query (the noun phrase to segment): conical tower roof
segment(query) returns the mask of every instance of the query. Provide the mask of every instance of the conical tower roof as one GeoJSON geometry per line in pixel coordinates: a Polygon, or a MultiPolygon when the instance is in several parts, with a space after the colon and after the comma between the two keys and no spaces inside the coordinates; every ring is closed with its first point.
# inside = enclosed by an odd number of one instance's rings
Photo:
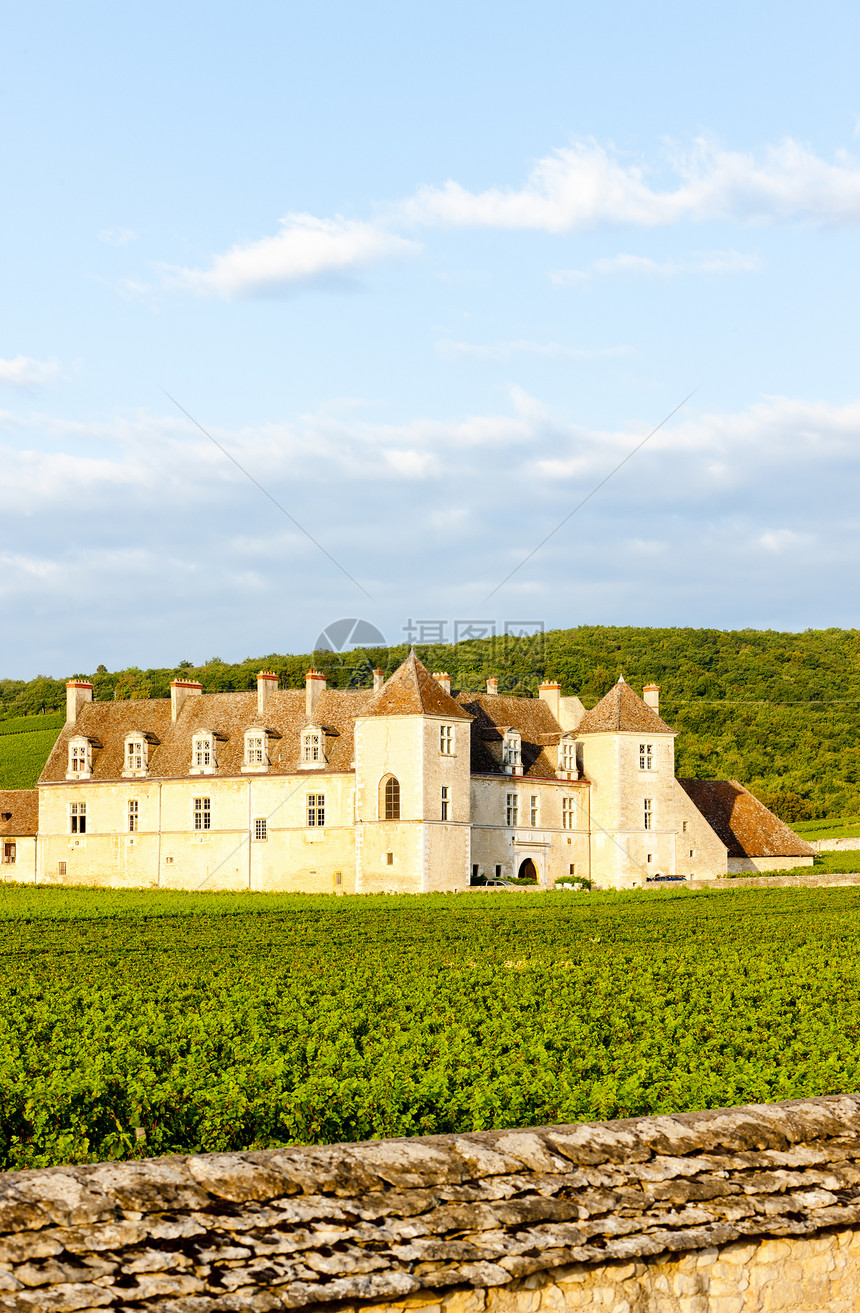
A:
{"type": "Polygon", "coordinates": [[[577,735],[621,731],[631,731],[656,734],[676,734],[633,690],[621,677],[614,687],[604,696],[592,710],[586,713],[576,730],[577,735]]]}
{"type": "Polygon", "coordinates": [[[409,656],[388,679],[361,711],[360,717],[394,715],[427,715],[444,717],[448,719],[471,720],[471,716],[451,697],[420,661],[412,648],[409,656]]]}

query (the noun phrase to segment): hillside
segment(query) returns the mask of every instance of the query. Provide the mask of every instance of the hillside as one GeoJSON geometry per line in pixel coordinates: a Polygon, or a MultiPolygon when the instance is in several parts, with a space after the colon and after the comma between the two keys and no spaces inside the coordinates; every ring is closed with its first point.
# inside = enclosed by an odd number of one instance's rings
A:
{"type": "MultiPolygon", "coordinates": [[[[578,694],[589,707],[622,675],[638,690],[651,679],[661,686],[661,713],[679,732],[676,761],[679,776],[738,778],[788,821],[860,813],[860,631],[835,629],[797,633],[582,626],[546,633],[543,642],[493,639],[449,645],[417,645],[419,656],[432,669],[447,669],[455,686],[481,688],[490,673],[499,676],[500,692],[530,694],[543,678],[558,678],[565,694],[578,694]]],[[[283,687],[300,687],[310,663],[325,671],[332,686],[368,685],[375,664],[390,672],[408,652],[402,646],[337,654],[269,655],[231,664],[214,657],[198,667],[187,661],[172,669],[74,672],[92,680],[96,699],[167,697],[170,680],[178,675],[198,678],[207,692],[252,688],[259,668],[275,669],[283,687]]],[[[0,787],[21,787],[34,781],[62,720],[44,715],[64,707],[64,681],[39,676],[30,681],[0,680],[0,787]]]]}

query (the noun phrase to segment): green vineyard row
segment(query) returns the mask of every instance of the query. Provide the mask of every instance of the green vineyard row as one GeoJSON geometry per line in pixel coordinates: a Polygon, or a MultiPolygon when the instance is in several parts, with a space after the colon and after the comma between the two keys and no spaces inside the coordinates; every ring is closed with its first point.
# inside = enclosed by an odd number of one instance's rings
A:
{"type": "Polygon", "coordinates": [[[0,886],[0,1168],[12,1169],[68,1162],[587,1120],[830,1093],[860,1086],[860,889],[605,894],[479,894],[339,899],[307,896],[199,895],[0,886]]]}

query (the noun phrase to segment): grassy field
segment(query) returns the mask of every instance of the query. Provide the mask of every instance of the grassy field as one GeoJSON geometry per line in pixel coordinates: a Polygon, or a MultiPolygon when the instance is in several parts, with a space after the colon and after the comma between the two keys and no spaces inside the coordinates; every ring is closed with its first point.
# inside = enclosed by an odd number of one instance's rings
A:
{"type": "Polygon", "coordinates": [[[860,1081],[860,888],[641,892],[630,894],[476,894],[348,899],[244,894],[219,895],[0,886],[0,1167],[15,1168],[65,1162],[582,1120],[855,1090],[860,1081]]]}
{"type": "Polygon", "coordinates": [[[0,789],[32,788],[36,783],[65,720],[65,713],[59,713],[21,717],[0,721],[0,789]]]}

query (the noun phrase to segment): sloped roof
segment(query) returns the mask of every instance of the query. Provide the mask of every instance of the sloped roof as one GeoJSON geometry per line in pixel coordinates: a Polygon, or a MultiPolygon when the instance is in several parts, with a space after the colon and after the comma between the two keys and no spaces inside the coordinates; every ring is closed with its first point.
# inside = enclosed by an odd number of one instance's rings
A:
{"type": "Polygon", "coordinates": [[[656,734],[676,734],[633,690],[622,677],[593,709],[585,714],[576,731],[577,735],[618,731],[631,731],[656,734]]]}
{"type": "Polygon", "coordinates": [[[423,665],[413,650],[407,658],[372,697],[361,712],[362,716],[408,715],[427,715],[444,717],[450,719],[469,719],[468,715],[423,665]]]}
{"type": "Polygon", "coordinates": [[[802,839],[737,781],[679,779],[679,783],[712,828],[727,847],[729,857],[778,857],[813,856],[816,850],[802,839]]]}
{"type": "Polygon", "coordinates": [[[38,830],[38,790],[0,790],[0,836],[12,838],[36,835],[38,830]],[[6,813],[10,814],[10,820],[3,819],[6,813]]]}
{"type": "Polygon", "coordinates": [[[546,703],[542,699],[464,692],[456,694],[456,701],[474,717],[471,740],[471,769],[473,773],[502,773],[500,758],[491,752],[490,743],[500,743],[508,729],[515,729],[521,734],[523,775],[538,778],[554,777],[556,768],[555,754],[546,751],[559,743],[562,732],[546,703]]]}
{"type": "MultiPolygon", "coordinates": [[[[215,733],[216,777],[240,774],[244,758],[244,736],[246,729],[263,726],[272,732],[269,739],[270,775],[287,774],[297,770],[300,762],[301,732],[308,724],[305,689],[272,691],[262,721],[257,712],[257,691],[206,694],[187,698],[175,723],[171,719],[170,699],[95,702],[83,705],[75,725],[64,727],[40,777],[40,784],[65,782],[69,738],[80,734],[94,741],[92,779],[120,779],[124,764],[125,735],[136,731],[154,736],[148,752],[149,776],[155,778],[179,778],[189,776],[193,735],[203,730],[215,733]]],[[[353,723],[373,694],[368,690],[327,690],[319,694],[312,721],[323,729],[326,760],[320,770],[350,770],[354,752],[353,723]]]]}

